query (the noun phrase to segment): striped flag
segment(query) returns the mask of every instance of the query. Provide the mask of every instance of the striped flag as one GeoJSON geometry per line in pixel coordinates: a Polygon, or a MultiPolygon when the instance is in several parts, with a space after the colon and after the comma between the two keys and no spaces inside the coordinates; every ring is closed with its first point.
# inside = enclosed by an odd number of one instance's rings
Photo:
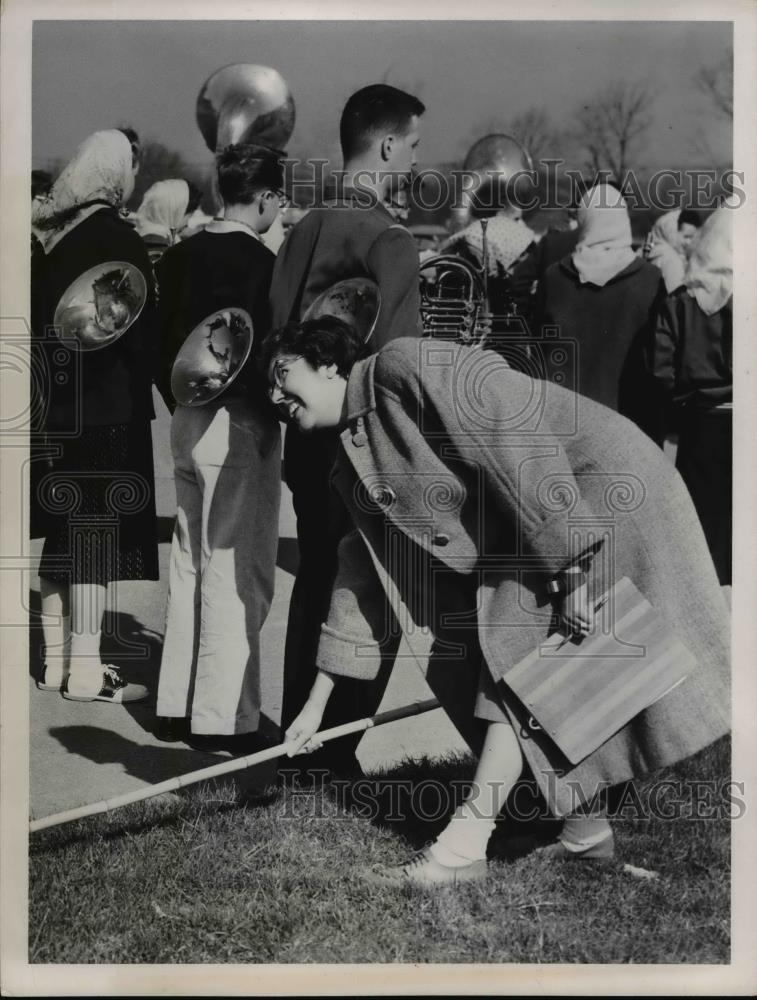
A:
{"type": "Polygon", "coordinates": [[[568,638],[558,632],[551,636],[506,673],[502,679],[531,713],[533,720],[553,741],[572,763],[578,763],[625,726],[631,719],[679,685],[694,668],[696,660],[630,580],[625,576],[598,601],[594,630],[586,637],[568,638]]]}

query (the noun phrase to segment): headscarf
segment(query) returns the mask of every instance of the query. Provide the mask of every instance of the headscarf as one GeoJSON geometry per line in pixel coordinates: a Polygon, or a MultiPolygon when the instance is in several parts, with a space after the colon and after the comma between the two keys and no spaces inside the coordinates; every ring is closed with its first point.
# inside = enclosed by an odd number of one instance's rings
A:
{"type": "MultiPolygon", "coordinates": [[[[524,252],[538,237],[521,218],[513,218],[502,211],[487,220],[486,235],[489,274],[496,277],[501,269],[507,272],[524,252]]],[[[479,259],[483,260],[483,231],[480,219],[476,220],[460,231],[447,241],[446,246],[451,246],[459,241],[463,240],[479,259]]]]}
{"type": "Polygon", "coordinates": [[[118,207],[128,200],[133,190],[134,182],[131,145],[127,137],[119,130],[107,130],[94,133],[82,142],[71,160],[58,177],[48,196],[33,208],[32,227],[47,254],[68,233],[91,214],[107,205],[118,207]]]}
{"type": "Polygon", "coordinates": [[[616,188],[606,184],[599,184],[584,194],[578,208],[578,242],[571,258],[582,283],[590,283],[602,287],[635,260],[632,244],[631,226],[624,198],[616,188]]]}
{"type": "Polygon", "coordinates": [[[686,255],[681,245],[678,229],[678,221],[680,214],[680,210],[674,210],[663,215],[657,219],[652,228],[650,234],[652,245],[647,259],[659,268],[662,273],[667,292],[672,293],[684,283],[684,274],[687,261],[686,255]]]}
{"type": "Polygon", "coordinates": [[[722,309],[731,297],[733,277],[732,262],[732,211],[734,206],[727,202],[713,213],[701,227],[692,248],[685,274],[684,281],[688,294],[694,297],[705,314],[710,316],[722,309]]]}
{"type": "Polygon", "coordinates": [[[157,181],[145,193],[137,213],[136,228],[141,237],[149,236],[162,238],[169,246],[176,242],[177,233],[183,226],[190,196],[189,184],[183,179],[157,181]]]}

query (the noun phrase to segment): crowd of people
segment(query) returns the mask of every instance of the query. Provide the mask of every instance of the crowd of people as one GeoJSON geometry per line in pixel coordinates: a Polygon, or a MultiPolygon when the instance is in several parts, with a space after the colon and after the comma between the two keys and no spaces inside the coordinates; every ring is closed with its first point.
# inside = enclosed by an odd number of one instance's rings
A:
{"type": "Polygon", "coordinates": [[[356,736],[318,745],[318,730],[375,713],[394,668],[403,618],[394,598],[434,634],[427,681],[479,760],[470,792],[435,842],[405,865],[379,874],[386,883],[448,884],[483,877],[493,824],[521,773],[530,772],[563,828],[551,856],[587,860],[612,856],[614,845],[604,801],[591,790],[623,783],[690,756],[729,729],[729,627],[722,585],[731,584],[731,208],[724,204],[705,220],[688,208],[658,218],[641,253],[633,249],[627,203],[613,184],[588,184],[567,227],[538,237],[511,202],[476,212],[448,246],[489,271],[509,314],[521,316],[532,334],[551,327],[576,348],[571,380],[560,384],[510,365],[496,352],[451,342],[443,356],[422,325],[418,252],[399,209],[416,168],[424,105],[413,96],[380,83],[352,95],[339,122],[345,179],[334,200],[306,212],[283,240],[284,176],[281,152],[250,141],[220,149],[214,158],[218,213],[202,218],[199,192],[182,177],[159,181],[146,192],[133,220],[124,215],[139,166],[139,138],[131,129],[108,129],[87,137],[58,178],[33,177],[32,347],[48,360],[61,350],[75,357],[76,377],[49,380],[42,392],[32,471],[32,530],[45,539],[39,568],[45,665],[36,686],[70,699],[122,704],[151,694],[99,659],[102,625],[111,581],[158,579],[158,545],[152,448],[153,384],[170,408],[177,509],[171,548],[165,636],[157,688],[156,733],[200,748],[246,754],[261,746],[261,672],[282,667],[260,662],[260,633],[273,597],[282,466],[296,512],[299,564],[290,605],[283,673],[282,735],[303,764],[288,779],[305,780],[307,770],[359,776],[356,736]],[[543,733],[529,730],[527,712],[502,677],[558,627],[577,640],[594,632],[597,597],[627,575],[697,659],[687,679],[575,765],[543,733]],[[118,338],[97,350],[80,350],[57,334],[60,302],[80,275],[115,262],[132,266],[144,277],[145,300],[118,338]],[[226,387],[198,406],[177,403],[172,390],[173,365],[191,333],[214,316],[229,325],[229,310],[243,310],[255,331],[249,355],[226,387]],[[370,277],[380,289],[380,306],[368,343],[343,318],[307,315],[317,297],[341,280],[370,277]],[[608,483],[627,473],[643,484],[639,503],[614,507],[612,553],[603,549],[608,483]],[[544,485],[555,481],[574,498],[566,507],[545,496],[544,485]],[[677,433],[677,470],[662,448],[677,433]],[[578,805],[569,794],[577,785],[586,791],[578,805]]]}

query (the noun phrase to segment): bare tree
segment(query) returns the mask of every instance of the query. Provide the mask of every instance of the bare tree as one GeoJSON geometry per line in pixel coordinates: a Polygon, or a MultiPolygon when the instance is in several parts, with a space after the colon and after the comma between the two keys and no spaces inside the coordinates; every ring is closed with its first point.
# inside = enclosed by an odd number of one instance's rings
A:
{"type": "Polygon", "coordinates": [[[694,77],[695,87],[706,97],[718,116],[733,120],[733,61],[732,54],[728,53],[719,63],[702,68],[694,77]]]}
{"type": "Polygon", "coordinates": [[[184,179],[193,183],[202,190],[206,187],[206,178],[203,171],[197,167],[186,162],[180,154],[155,141],[148,140],[142,143],[140,153],[140,168],[136,178],[135,188],[128,205],[133,208],[138,207],[145,192],[157,181],[171,179],[184,179]]]}
{"type": "Polygon", "coordinates": [[[527,149],[536,164],[543,157],[557,154],[561,146],[561,140],[558,132],[553,126],[547,114],[541,109],[533,107],[509,118],[491,116],[472,129],[467,139],[463,141],[463,156],[476,141],[489,134],[496,133],[503,133],[511,135],[527,149]]]}
{"type": "Polygon", "coordinates": [[[585,167],[594,174],[607,170],[618,179],[624,177],[634,162],[639,142],[649,129],[653,121],[652,110],[655,95],[647,84],[618,81],[609,87],[602,97],[582,105],[576,115],[579,132],[578,139],[584,153],[585,167]]]}
{"type": "Polygon", "coordinates": [[[554,128],[547,115],[543,110],[536,108],[529,108],[524,112],[511,118],[506,130],[525,147],[530,154],[536,166],[543,157],[558,155],[561,144],[559,135],[554,128]]]}

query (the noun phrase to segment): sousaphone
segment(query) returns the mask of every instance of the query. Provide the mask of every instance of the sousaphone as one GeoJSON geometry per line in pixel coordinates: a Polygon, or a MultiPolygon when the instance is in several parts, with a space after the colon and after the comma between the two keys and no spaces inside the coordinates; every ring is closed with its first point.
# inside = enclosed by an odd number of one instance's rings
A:
{"type": "Polygon", "coordinates": [[[533,191],[533,161],[526,148],[512,136],[504,133],[493,133],[483,137],[473,144],[464,159],[462,171],[466,180],[457,203],[452,209],[453,221],[460,226],[469,223],[474,205],[495,210],[502,201],[522,204],[533,191]]]}
{"type": "Polygon", "coordinates": [[[231,308],[216,311],[207,316],[188,336],[179,351],[172,367],[171,380],[171,391],[178,404],[191,407],[203,405],[214,400],[233,384],[250,355],[254,334],[252,319],[244,309],[231,308]]]}
{"type": "Polygon", "coordinates": [[[381,297],[378,285],[369,278],[351,278],[335,283],[318,296],[310,305],[302,317],[303,322],[329,316],[337,318],[353,327],[366,344],[370,341],[376,325],[381,303],[381,297]]]}
{"type": "Polygon", "coordinates": [[[233,144],[256,143],[280,150],[284,149],[293,131],[295,122],[295,108],[293,98],[283,77],[273,68],[256,64],[236,63],[219,69],[206,80],[197,99],[196,121],[208,148],[213,152],[233,144]]]}
{"type": "Polygon", "coordinates": [[[108,346],[122,337],[140,316],[147,298],[147,282],[139,267],[125,261],[110,261],[95,266],[84,272],[70,284],[61,297],[55,310],[53,322],[56,333],[61,339],[82,351],[92,351],[108,346]]]}
{"type": "Polygon", "coordinates": [[[457,202],[450,211],[456,231],[442,246],[440,255],[427,258],[420,266],[421,319],[425,335],[483,347],[493,325],[488,290],[488,252],[486,232],[488,221],[485,217],[480,220],[482,232],[482,258],[478,263],[456,255],[455,246],[460,238],[460,231],[470,223],[474,207],[495,209],[505,202],[523,203],[533,184],[533,162],[527,150],[512,136],[503,133],[484,136],[470,147],[463,164],[464,184],[457,202]]]}
{"type": "MultiPolygon", "coordinates": [[[[295,120],[295,106],[287,84],[276,70],[266,66],[239,63],[226,66],[213,73],[202,86],[196,104],[196,120],[206,145],[214,153],[230,145],[255,144],[280,152],[291,137],[295,120]]],[[[199,406],[214,400],[233,384],[251,353],[254,333],[252,320],[246,310],[227,306],[216,311],[204,319],[186,338],[173,364],[171,376],[171,392],[180,405],[199,406]]]]}

